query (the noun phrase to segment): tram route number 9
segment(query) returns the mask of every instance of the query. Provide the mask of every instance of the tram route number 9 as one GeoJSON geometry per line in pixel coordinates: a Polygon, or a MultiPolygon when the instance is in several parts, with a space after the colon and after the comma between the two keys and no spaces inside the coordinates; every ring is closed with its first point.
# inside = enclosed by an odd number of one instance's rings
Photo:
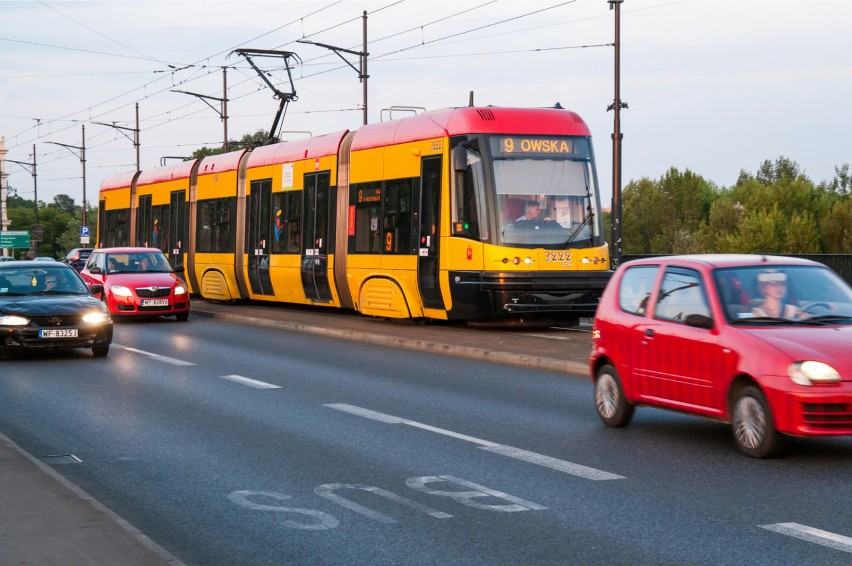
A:
{"type": "Polygon", "coordinates": [[[572,260],[572,255],[570,250],[559,250],[557,251],[544,251],[544,256],[545,262],[565,262],[570,263],[572,260]]]}

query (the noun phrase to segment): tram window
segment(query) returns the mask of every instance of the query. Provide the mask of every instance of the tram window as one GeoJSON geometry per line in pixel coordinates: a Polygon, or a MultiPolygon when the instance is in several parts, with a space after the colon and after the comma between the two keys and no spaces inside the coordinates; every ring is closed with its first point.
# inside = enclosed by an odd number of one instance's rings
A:
{"type": "Polygon", "coordinates": [[[138,201],[138,205],[136,211],[136,245],[146,247],[150,244],[152,196],[150,195],[140,195],[138,201]]]}
{"type": "Polygon", "coordinates": [[[483,223],[485,218],[484,211],[484,192],[485,184],[483,163],[481,157],[469,149],[467,155],[468,168],[464,171],[457,171],[454,175],[454,187],[452,219],[452,227],[454,235],[465,236],[476,239],[488,239],[487,228],[483,223]]]}
{"type": "Polygon", "coordinates": [[[381,219],[382,189],[380,182],[370,182],[353,185],[352,194],[354,198],[355,214],[355,233],[354,252],[359,253],[381,253],[382,247],[382,236],[380,223],[381,219]]]}
{"type": "Polygon", "coordinates": [[[273,240],[271,248],[272,253],[300,253],[301,213],[302,191],[289,191],[281,193],[275,193],[272,198],[273,222],[273,240]]]}
{"type": "Polygon", "coordinates": [[[411,205],[412,187],[412,179],[386,181],[385,188],[383,234],[383,252],[391,254],[408,254],[413,253],[411,247],[411,225],[412,209],[411,205]]]}
{"type": "Polygon", "coordinates": [[[129,209],[120,209],[105,212],[106,218],[106,233],[103,239],[103,245],[107,247],[124,246],[129,245],[129,217],[130,213],[129,209]]]}
{"type": "Polygon", "coordinates": [[[152,223],[150,241],[150,245],[159,249],[166,253],[170,253],[169,232],[169,205],[159,205],[152,208],[152,223]]]}
{"type": "Polygon", "coordinates": [[[235,198],[221,198],[199,201],[197,206],[198,212],[197,243],[196,248],[198,252],[218,253],[234,251],[234,234],[235,226],[233,221],[235,198]]]}

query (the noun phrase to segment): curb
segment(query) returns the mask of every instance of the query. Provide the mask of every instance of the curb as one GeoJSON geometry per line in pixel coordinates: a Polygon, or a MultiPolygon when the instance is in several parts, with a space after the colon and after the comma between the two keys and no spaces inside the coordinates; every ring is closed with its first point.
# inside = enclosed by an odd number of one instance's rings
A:
{"type": "Polygon", "coordinates": [[[300,323],[263,319],[236,314],[207,311],[197,308],[193,308],[194,315],[263,327],[280,329],[371,344],[392,346],[406,349],[429,352],[508,365],[585,375],[589,370],[586,363],[502,352],[484,349],[377,334],[363,333],[353,333],[349,331],[327,328],[300,323]]]}

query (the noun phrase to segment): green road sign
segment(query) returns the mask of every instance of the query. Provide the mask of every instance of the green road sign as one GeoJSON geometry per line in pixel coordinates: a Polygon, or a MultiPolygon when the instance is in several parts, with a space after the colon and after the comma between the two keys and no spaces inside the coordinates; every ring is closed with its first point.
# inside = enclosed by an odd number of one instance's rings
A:
{"type": "Polygon", "coordinates": [[[0,248],[23,248],[28,249],[30,246],[30,235],[28,231],[2,231],[0,234],[0,248]]]}

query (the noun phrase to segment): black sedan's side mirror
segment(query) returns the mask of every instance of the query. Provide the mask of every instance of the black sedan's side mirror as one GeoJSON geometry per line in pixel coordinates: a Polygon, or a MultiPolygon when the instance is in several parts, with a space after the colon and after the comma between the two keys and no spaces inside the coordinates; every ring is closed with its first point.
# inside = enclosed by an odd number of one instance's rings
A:
{"type": "Polygon", "coordinates": [[[92,294],[102,294],[104,291],[104,286],[101,284],[96,284],[92,285],[91,290],[92,294]]]}
{"type": "Polygon", "coordinates": [[[714,325],[711,317],[705,315],[699,314],[689,314],[685,319],[685,323],[689,326],[708,329],[712,329],[714,325]]]}

